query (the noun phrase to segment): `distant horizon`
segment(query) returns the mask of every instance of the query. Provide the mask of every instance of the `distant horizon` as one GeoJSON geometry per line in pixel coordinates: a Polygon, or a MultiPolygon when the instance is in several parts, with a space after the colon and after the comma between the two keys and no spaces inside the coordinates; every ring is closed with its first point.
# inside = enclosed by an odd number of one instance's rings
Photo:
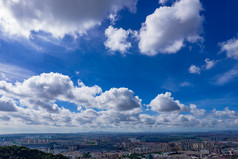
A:
{"type": "Polygon", "coordinates": [[[52,133],[54,132],[48,133],[14,133],[4,134],[0,134],[0,136],[3,135],[51,135],[59,135],[64,134],[62,135],[73,134],[89,134],[87,135],[94,134],[103,134],[107,135],[112,134],[168,134],[166,135],[173,134],[184,134],[189,133],[193,134],[200,133],[228,133],[232,132],[236,133],[237,132],[238,134],[238,130],[216,130],[212,131],[170,131],[158,132],[145,132],[147,131],[141,132],[111,132],[107,131],[103,132],[104,131],[87,132],[76,132],[62,133],[64,132],[58,133],[59,132],[52,133]]]}

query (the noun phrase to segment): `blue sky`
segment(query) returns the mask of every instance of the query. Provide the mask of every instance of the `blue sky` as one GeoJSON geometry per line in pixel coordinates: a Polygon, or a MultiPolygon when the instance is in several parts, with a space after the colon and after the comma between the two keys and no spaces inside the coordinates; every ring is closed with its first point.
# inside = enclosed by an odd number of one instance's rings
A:
{"type": "Polygon", "coordinates": [[[238,2],[234,0],[227,1],[221,0],[216,2],[201,0],[114,0],[90,1],[45,0],[40,4],[35,0],[24,3],[20,0],[5,1],[1,0],[0,5],[0,96],[0,133],[39,132],[56,132],[107,131],[196,131],[234,129],[238,124],[238,89],[238,42],[237,31],[238,25],[237,18],[238,2]]]}

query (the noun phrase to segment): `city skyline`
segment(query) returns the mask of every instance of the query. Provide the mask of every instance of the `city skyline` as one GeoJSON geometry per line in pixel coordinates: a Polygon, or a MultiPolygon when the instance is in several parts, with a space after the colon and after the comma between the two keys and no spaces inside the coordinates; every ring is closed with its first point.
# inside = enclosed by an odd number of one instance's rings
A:
{"type": "Polygon", "coordinates": [[[36,0],[0,0],[0,126],[0,134],[29,133],[68,133],[98,131],[111,132],[187,132],[222,130],[237,130],[238,122],[238,62],[238,44],[237,29],[238,1],[232,0],[228,3],[224,0],[214,2],[202,0],[105,0],[98,1],[94,0],[81,1],[77,0],[44,0],[40,2],[36,0]]]}

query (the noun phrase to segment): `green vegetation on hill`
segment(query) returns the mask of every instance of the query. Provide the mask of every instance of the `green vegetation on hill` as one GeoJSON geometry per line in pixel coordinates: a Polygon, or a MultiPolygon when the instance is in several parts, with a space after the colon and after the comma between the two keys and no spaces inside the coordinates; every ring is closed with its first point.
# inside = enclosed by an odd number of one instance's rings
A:
{"type": "Polygon", "coordinates": [[[22,146],[4,146],[0,147],[0,159],[68,159],[68,158],[62,155],[54,155],[49,153],[45,153],[41,151],[33,149],[30,149],[26,147],[22,146]]]}

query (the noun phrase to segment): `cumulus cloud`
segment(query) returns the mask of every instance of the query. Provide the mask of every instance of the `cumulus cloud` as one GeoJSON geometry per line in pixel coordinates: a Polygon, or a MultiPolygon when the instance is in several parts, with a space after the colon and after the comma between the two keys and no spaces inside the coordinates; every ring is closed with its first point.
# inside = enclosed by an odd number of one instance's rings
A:
{"type": "Polygon", "coordinates": [[[10,117],[6,116],[0,116],[0,120],[3,121],[9,121],[10,119],[10,117]]]}
{"type": "Polygon", "coordinates": [[[100,107],[98,108],[107,109],[115,109],[119,111],[125,111],[130,110],[141,107],[141,100],[138,96],[134,96],[134,92],[133,91],[126,88],[111,88],[110,90],[105,92],[99,96],[96,97],[97,105],[100,107]]]}
{"type": "Polygon", "coordinates": [[[95,118],[96,120],[99,115],[100,114],[96,113],[98,112],[92,109],[87,109],[84,111],[82,111],[82,114],[81,112],[77,118],[77,121],[82,124],[86,124],[90,123],[95,122],[95,118]]]}
{"type": "Polygon", "coordinates": [[[218,61],[219,60],[211,60],[207,58],[203,61],[205,61],[205,64],[201,66],[199,66],[191,65],[189,68],[189,72],[193,74],[199,74],[202,72],[200,71],[208,70],[212,69],[216,64],[218,61]]]}
{"type": "Polygon", "coordinates": [[[196,116],[201,116],[205,115],[206,111],[205,109],[197,109],[197,106],[194,104],[190,104],[190,112],[196,116]]]}
{"type": "Polygon", "coordinates": [[[227,57],[230,58],[238,59],[238,39],[234,38],[235,39],[231,39],[225,42],[221,43],[220,42],[221,50],[222,52],[226,52],[227,57]]]}
{"type": "Polygon", "coordinates": [[[149,105],[153,111],[158,112],[169,112],[176,111],[180,112],[182,111],[186,111],[188,110],[187,106],[184,106],[186,105],[180,103],[178,100],[174,100],[174,99],[175,98],[171,97],[171,93],[169,92],[164,93],[166,94],[159,94],[156,98],[151,101],[149,105]]]}
{"type": "Polygon", "coordinates": [[[13,112],[17,111],[16,106],[17,108],[16,103],[13,99],[5,97],[6,96],[2,96],[0,99],[0,111],[13,112]]]}
{"type": "Polygon", "coordinates": [[[52,112],[57,112],[59,107],[55,104],[56,100],[67,101],[81,105],[80,104],[84,105],[84,104],[88,105],[92,100],[96,94],[101,93],[101,88],[97,86],[88,87],[80,83],[79,87],[75,87],[73,83],[68,76],[56,73],[44,73],[39,76],[34,76],[26,80],[22,83],[18,82],[14,84],[5,82],[6,81],[0,81],[0,94],[19,99],[20,103],[34,108],[42,108],[52,112]]]}
{"type": "Polygon", "coordinates": [[[229,107],[227,107],[223,110],[225,111],[217,111],[215,108],[213,111],[216,116],[218,116],[222,117],[222,116],[237,117],[238,115],[238,113],[234,111],[230,110],[229,111],[229,107]]]}
{"type": "Polygon", "coordinates": [[[65,34],[69,34],[75,36],[86,33],[88,29],[101,24],[102,20],[108,17],[109,14],[115,13],[124,8],[128,8],[130,11],[135,12],[137,0],[99,0],[101,1],[93,0],[82,1],[72,0],[71,1],[65,0],[44,0],[40,1],[34,0],[9,0],[2,0],[0,3],[0,22],[1,30],[6,34],[12,36],[21,36],[29,38],[31,34],[31,31],[43,31],[52,34],[53,37],[64,37],[65,34]]]}
{"type": "Polygon", "coordinates": [[[182,114],[168,113],[164,114],[160,114],[157,119],[157,123],[161,125],[161,127],[173,128],[176,127],[176,128],[183,127],[199,127],[200,125],[199,119],[195,117],[196,116],[190,114],[186,115],[182,114]]]}
{"type": "Polygon", "coordinates": [[[113,27],[114,26],[110,26],[105,30],[105,34],[107,38],[106,42],[104,43],[105,47],[114,52],[114,51],[118,51],[124,54],[124,52],[125,54],[130,47],[131,49],[131,43],[127,41],[127,39],[130,33],[132,33],[132,31],[131,30],[127,30],[127,31],[121,28],[118,29],[113,27]]]}
{"type": "Polygon", "coordinates": [[[147,55],[151,56],[155,55],[159,53],[169,54],[178,52],[185,44],[183,43],[186,41],[193,43],[198,41],[202,39],[200,35],[202,31],[203,16],[199,15],[202,10],[202,6],[199,0],[181,0],[176,2],[170,7],[166,6],[162,6],[154,11],[151,15],[147,16],[145,23],[143,24],[139,34],[139,48],[141,53],[147,55]]]}
{"type": "Polygon", "coordinates": [[[148,125],[154,125],[156,122],[156,118],[153,116],[146,114],[140,114],[140,119],[143,124],[148,125]]]}
{"type": "Polygon", "coordinates": [[[189,68],[189,73],[196,74],[200,74],[201,70],[199,66],[191,65],[189,68]]]}
{"type": "Polygon", "coordinates": [[[27,126],[33,129],[46,128],[62,128],[64,132],[68,130],[76,132],[81,129],[93,130],[94,129],[99,130],[103,128],[105,130],[142,130],[148,128],[151,130],[166,130],[175,128],[194,127],[198,128],[221,127],[231,127],[238,124],[238,120],[234,120],[238,113],[226,107],[224,111],[213,110],[212,112],[207,112],[203,109],[199,109],[197,106],[192,104],[188,107],[172,97],[170,91],[164,94],[160,94],[150,102],[148,110],[143,110],[142,101],[133,91],[127,88],[112,88],[104,93],[99,86],[95,86],[89,87],[79,80],[77,86],[73,83],[69,77],[58,73],[44,73],[40,75],[31,77],[22,82],[12,83],[4,81],[0,81],[0,126],[5,126],[11,123],[10,126],[14,128],[27,126]],[[63,101],[74,104],[78,111],[73,111],[64,106],[64,104],[56,101],[63,101]],[[152,111],[154,113],[147,113],[152,111]]]}
{"type": "Polygon", "coordinates": [[[101,88],[95,85],[91,87],[87,86],[79,80],[78,82],[78,86],[75,86],[69,77],[58,73],[44,73],[38,76],[34,76],[22,82],[23,83],[18,82],[14,84],[4,81],[0,81],[0,94],[9,97],[9,101],[13,101],[10,97],[18,100],[21,106],[25,106],[30,109],[35,109],[52,113],[58,113],[62,112],[62,108],[57,104],[57,101],[63,101],[73,103],[78,106],[78,111],[85,112],[85,110],[94,108],[104,112],[104,114],[111,113],[118,114],[118,110],[122,112],[119,118],[128,118],[128,115],[134,114],[138,114],[141,110],[141,99],[137,96],[135,96],[133,91],[126,88],[113,88],[107,91],[103,92],[101,88]]]}

